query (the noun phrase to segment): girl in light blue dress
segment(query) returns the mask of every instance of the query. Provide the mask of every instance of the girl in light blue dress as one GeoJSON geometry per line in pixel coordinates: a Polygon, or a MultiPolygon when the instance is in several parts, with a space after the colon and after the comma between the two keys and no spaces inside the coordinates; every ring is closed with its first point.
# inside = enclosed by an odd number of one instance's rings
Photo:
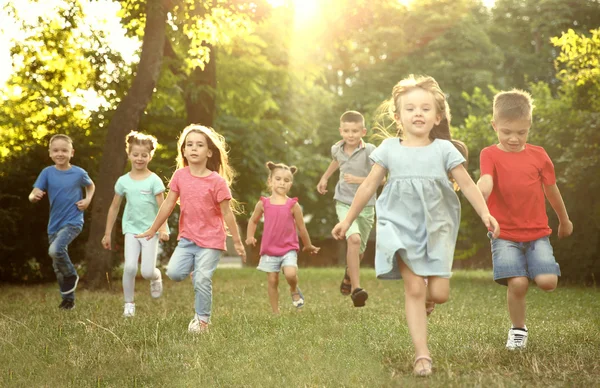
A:
{"type": "Polygon", "coordinates": [[[464,144],[451,138],[449,127],[450,113],[444,94],[434,78],[410,76],[394,86],[391,99],[383,104],[381,109],[386,110],[397,124],[398,130],[397,137],[387,139],[369,156],[375,164],[365,181],[360,185],[346,218],[335,226],[331,234],[337,239],[343,239],[347,230],[387,175],[387,182],[376,204],[377,224],[377,236],[375,264],[377,277],[381,279],[404,279],[406,319],[416,353],[413,372],[420,377],[432,374],[432,362],[427,344],[427,306],[431,311],[435,303],[445,303],[449,296],[449,281],[460,220],[460,204],[453,186],[452,178],[479,215],[485,225],[496,237],[499,233],[498,223],[490,214],[483,196],[463,166],[467,152],[464,144]]]}

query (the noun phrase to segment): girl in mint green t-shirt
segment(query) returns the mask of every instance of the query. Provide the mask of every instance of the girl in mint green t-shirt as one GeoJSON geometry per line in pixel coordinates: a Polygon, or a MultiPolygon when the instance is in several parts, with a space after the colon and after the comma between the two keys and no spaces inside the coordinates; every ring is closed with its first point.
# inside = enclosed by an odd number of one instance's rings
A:
{"type": "Polygon", "coordinates": [[[110,250],[112,229],[117,217],[122,199],[126,197],[126,204],[122,219],[122,231],[124,235],[124,256],[125,260],[123,274],[124,309],[123,316],[132,318],[135,314],[134,289],[138,266],[138,260],[141,253],[141,273],[144,278],[150,280],[151,297],[158,298],[162,293],[162,278],[160,270],[156,267],[156,263],[159,239],[166,242],[169,238],[167,222],[165,222],[154,237],[148,240],[133,237],[147,230],[152,224],[164,199],[165,186],[160,178],[148,169],[148,164],[152,158],[157,142],[155,137],[132,131],[126,136],[126,149],[131,165],[131,171],[119,178],[115,185],[115,194],[107,216],[105,234],[102,240],[103,247],[110,250]]]}

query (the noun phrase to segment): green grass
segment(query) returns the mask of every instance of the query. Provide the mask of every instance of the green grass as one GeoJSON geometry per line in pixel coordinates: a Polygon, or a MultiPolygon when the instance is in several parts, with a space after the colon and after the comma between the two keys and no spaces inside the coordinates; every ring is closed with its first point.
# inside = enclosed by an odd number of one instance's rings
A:
{"type": "MultiPolygon", "coordinates": [[[[149,282],[138,279],[136,287],[136,318],[122,319],[122,297],[118,280],[114,285],[116,292],[78,291],[76,310],[68,312],[57,310],[60,300],[54,284],[31,287],[3,286],[0,290],[0,386],[53,387],[135,387],[151,386],[162,387],[230,386],[265,387],[335,387],[418,386],[425,381],[411,377],[413,350],[404,317],[402,281],[377,281],[371,268],[362,271],[362,285],[371,293],[366,308],[353,309],[350,299],[340,295],[338,290],[342,269],[302,269],[298,272],[307,303],[302,312],[294,312],[284,278],[280,282],[281,315],[271,315],[266,292],[266,275],[253,269],[218,269],[214,278],[213,324],[208,334],[195,337],[187,333],[187,325],[193,314],[193,291],[189,279],[179,284],[166,280],[162,299],[152,300],[149,295],[149,282]]],[[[600,292],[594,288],[562,287],[549,294],[532,287],[528,295],[528,327],[531,335],[525,352],[508,352],[504,348],[509,323],[505,306],[505,288],[494,283],[488,271],[458,271],[451,280],[451,301],[437,308],[429,320],[429,342],[434,362],[434,375],[427,380],[427,385],[449,387],[476,386],[484,387],[555,386],[600,387],[600,292]]]]}

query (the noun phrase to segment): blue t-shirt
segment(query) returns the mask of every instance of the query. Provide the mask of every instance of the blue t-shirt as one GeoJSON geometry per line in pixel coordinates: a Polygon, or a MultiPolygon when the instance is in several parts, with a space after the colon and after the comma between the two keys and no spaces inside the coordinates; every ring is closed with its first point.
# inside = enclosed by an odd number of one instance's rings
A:
{"type": "Polygon", "coordinates": [[[116,183],[114,189],[116,194],[126,198],[126,203],[122,221],[122,230],[123,234],[127,233],[138,234],[142,233],[149,229],[153,223],[159,209],[155,196],[165,191],[165,187],[161,179],[155,173],[151,173],[148,177],[142,180],[133,180],[128,173],[119,178],[116,183]]]}
{"type": "Polygon", "coordinates": [[[72,165],[70,169],[66,170],[59,170],[54,166],[46,167],[40,174],[32,187],[47,192],[50,204],[50,213],[47,233],[51,235],[57,232],[66,225],[70,225],[82,227],[84,222],[83,212],[77,208],[76,203],[83,198],[82,188],[90,185],[93,183],[86,171],[79,167],[72,165]]]}

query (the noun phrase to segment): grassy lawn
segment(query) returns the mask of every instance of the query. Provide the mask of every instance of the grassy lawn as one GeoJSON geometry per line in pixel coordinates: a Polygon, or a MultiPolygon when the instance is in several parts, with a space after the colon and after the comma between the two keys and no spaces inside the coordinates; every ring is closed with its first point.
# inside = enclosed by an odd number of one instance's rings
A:
{"type": "MultiPolygon", "coordinates": [[[[373,269],[362,270],[362,285],[371,293],[366,308],[353,309],[350,299],[340,295],[338,290],[342,269],[301,269],[299,281],[308,303],[301,312],[294,312],[283,276],[280,283],[281,315],[271,316],[266,290],[266,276],[253,269],[218,269],[214,277],[213,322],[210,333],[195,337],[187,333],[187,325],[193,315],[193,291],[189,279],[179,284],[166,279],[164,296],[156,301],[150,298],[148,281],[138,279],[136,287],[136,318],[122,319],[122,295],[119,281],[114,282],[115,292],[78,291],[76,309],[68,312],[57,310],[60,300],[55,284],[31,287],[3,286],[0,291],[0,386],[47,387],[135,387],[245,386],[250,387],[386,387],[423,385],[425,381],[411,376],[413,351],[404,317],[402,281],[376,281],[373,269]]],[[[494,284],[488,271],[459,271],[453,276],[450,302],[436,308],[429,321],[430,347],[434,361],[434,374],[425,385],[443,387],[600,386],[600,293],[597,289],[561,286],[550,295],[532,287],[528,296],[528,326],[530,333],[528,348],[525,352],[508,352],[504,348],[509,323],[505,305],[505,288],[494,284]]]]}

